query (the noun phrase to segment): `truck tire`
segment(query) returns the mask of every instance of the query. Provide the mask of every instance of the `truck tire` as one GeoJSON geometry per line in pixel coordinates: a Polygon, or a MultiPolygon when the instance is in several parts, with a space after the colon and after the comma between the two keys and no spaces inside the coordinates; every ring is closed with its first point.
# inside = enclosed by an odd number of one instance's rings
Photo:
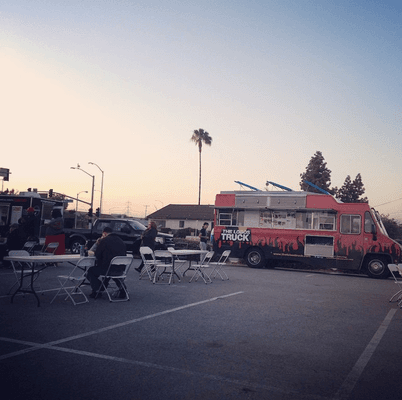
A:
{"type": "Polygon", "coordinates": [[[384,279],[388,278],[389,274],[389,269],[388,271],[387,263],[385,259],[381,257],[376,256],[371,258],[367,260],[365,268],[368,276],[375,279],[384,279]]]}
{"type": "Polygon", "coordinates": [[[70,250],[72,254],[80,254],[80,247],[81,245],[85,245],[85,241],[81,238],[75,237],[77,238],[73,238],[70,242],[70,250]]]}
{"type": "Polygon", "coordinates": [[[251,249],[247,252],[246,258],[246,262],[249,267],[254,268],[262,268],[266,263],[265,257],[263,251],[260,249],[256,247],[251,249]]]}

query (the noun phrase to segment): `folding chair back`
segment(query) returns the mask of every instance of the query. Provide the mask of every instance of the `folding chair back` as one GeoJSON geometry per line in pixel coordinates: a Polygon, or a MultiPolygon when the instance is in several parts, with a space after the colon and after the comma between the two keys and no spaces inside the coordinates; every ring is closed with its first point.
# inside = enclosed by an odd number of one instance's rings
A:
{"type": "Polygon", "coordinates": [[[140,247],[140,253],[143,263],[143,268],[141,271],[139,279],[143,279],[142,278],[146,273],[151,281],[153,280],[153,275],[155,271],[155,267],[156,261],[155,256],[153,250],[149,247],[147,247],[143,246],[145,247],[140,247]]]}
{"type": "Polygon", "coordinates": [[[231,252],[231,250],[227,250],[223,252],[220,257],[218,263],[222,264],[226,263],[227,260],[231,252]]]}
{"type": "Polygon", "coordinates": [[[38,242],[32,241],[26,241],[24,245],[22,250],[24,250],[28,252],[29,254],[33,254],[33,250],[37,243],[38,242]]]}
{"type": "Polygon", "coordinates": [[[54,255],[59,245],[59,243],[57,242],[52,242],[47,244],[45,244],[43,247],[41,251],[35,252],[33,253],[36,255],[54,255]]]}
{"type": "Polygon", "coordinates": [[[398,304],[400,305],[402,300],[402,278],[401,280],[402,273],[402,268],[395,264],[388,264],[388,268],[394,280],[395,284],[397,284],[399,290],[390,298],[389,302],[392,302],[395,298],[397,299],[395,300],[399,302],[398,304]],[[397,277],[397,274],[401,275],[401,276],[397,277]]]}
{"type": "Polygon", "coordinates": [[[74,305],[81,304],[85,303],[89,301],[85,294],[81,289],[81,284],[86,280],[85,274],[86,270],[90,267],[95,266],[95,258],[90,258],[86,257],[80,259],[69,275],[60,275],[57,277],[61,286],[51,301],[52,304],[56,297],[60,295],[66,295],[65,300],[70,298],[74,305]],[[83,300],[79,301],[75,301],[74,296],[81,296],[83,300]],[[67,287],[68,283],[74,286],[67,287]]]}
{"type": "Polygon", "coordinates": [[[196,282],[200,276],[206,284],[212,282],[209,275],[206,272],[207,269],[212,267],[210,263],[212,258],[214,254],[214,251],[209,251],[198,265],[195,266],[195,272],[189,282],[191,283],[194,278],[195,278],[196,282]]]}
{"type": "Polygon", "coordinates": [[[214,254],[214,251],[209,251],[205,256],[200,265],[209,265],[214,254]]]}
{"type": "MultiPolygon", "coordinates": [[[[181,273],[180,269],[187,263],[187,259],[185,258],[181,258],[177,255],[173,255],[171,252],[172,261],[174,264],[174,269],[175,273],[181,273]]],[[[168,247],[167,250],[168,252],[176,250],[173,248],[175,247],[168,247]]]]}
{"type": "Polygon", "coordinates": [[[52,242],[48,244],[44,250],[44,253],[54,254],[56,251],[59,245],[59,243],[57,242],[52,242]]]}
{"type": "Polygon", "coordinates": [[[30,255],[28,251],[24,250],[10,250],[8,253],[9,256],[28,256],[30,255]]]}
{"type": "Polygon", "coordinates": [[[125,280],[130,267],[133,261],[133,257],[130,255],[128,256],[120,256],[114,257],[111,261],[107,272],[99,277],[101,281],[101,285],[97,293],[99,294],[103,289],[106,293],[110,302],[129,301],[129,294],[127,288],[125,284],[125,280]],[[117,285],[108,285],[111,278],[117,285]],[[126,296],[121,296],[122,293],[126,296]]]}
{"type": "Polygon", "coordinates": [[[220,276],[222,280],[227,280],[229,279],[226,273],[223,269],[231,252],[231,250],[225,250],[221,255],[218,261],[219,262],[212,262],[210,263],[214,268],[210,276],[210,278],[214,278],[218,275],[220,276]]]}

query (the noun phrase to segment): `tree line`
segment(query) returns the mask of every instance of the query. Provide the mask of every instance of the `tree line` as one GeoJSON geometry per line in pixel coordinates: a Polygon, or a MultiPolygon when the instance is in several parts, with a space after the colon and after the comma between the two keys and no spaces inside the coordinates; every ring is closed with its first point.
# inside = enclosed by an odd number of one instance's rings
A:
{"type": "Polygon", "coordinates": [[[312,183],[318,187],[328,192],[341,201],[345,203],[368,202],[367,197],[363,197],[365,190],[361,175],[359,172],[352,182],[350,175],[347,175],[343,184],[340,188],[336,187],[331,187],[331,170],[328,168],[321,151],[317,151],[312,157],[309,162],[304,173],[300,174],[301,179],[300,186],[303,191],[312,192],[321,192],[307,183],[306,181],[312,183]]]}
{"type": "MultiPolygon", "coordinates": [[[[353,181],[349,175],[347,175],[343,184],[340,188],[336,187],[331,187],[331,170],[328,168],[321,151],[316,151],[309,162],[304,173],[300,174],[301,179],[300,186],[303,191],[312,192],[319,192],[321,191],[305,182],[310,182],[313,184],[329,193],[339,200],[345,203],[368,202],[368,198],[363,196],[365,192],[363,181],[360,173],[358,173],[353,181]]],[[[387,215],[381,215],[384,225],[390,237],[396,239],[402,239],[402,224],[387,215]]]]}

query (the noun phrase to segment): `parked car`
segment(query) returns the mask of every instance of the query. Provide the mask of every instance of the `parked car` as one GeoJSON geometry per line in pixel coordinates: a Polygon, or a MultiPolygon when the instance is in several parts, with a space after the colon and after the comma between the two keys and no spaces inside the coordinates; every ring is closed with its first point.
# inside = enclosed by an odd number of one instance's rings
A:
{"type": "MultiPolygon", "coordinates": [[[[76,254],[80,253],[80,246],[86,244],[89,249],[95,241],[101,236],[104,228],[108,226],[112,229],[114,234],[118,235],[125,243],[128,251],[135,255],[139,255],[139,249],[141,242],[141,237],[146,228],[143,224],[133,219],[120,219],[100,218],[95,221],[92,229],[65,229],[66,243],[66,248],[70,249],[71,253],[76,254]]],[[[173,235],[159,232],[156,241],[156,249],[164,250],[168,247],[174,247],[173,235]]]]}

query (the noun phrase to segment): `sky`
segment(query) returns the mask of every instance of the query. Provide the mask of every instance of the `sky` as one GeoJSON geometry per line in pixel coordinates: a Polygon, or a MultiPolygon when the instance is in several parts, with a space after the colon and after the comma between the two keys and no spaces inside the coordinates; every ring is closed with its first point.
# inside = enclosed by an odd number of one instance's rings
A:
{"type": "Polygon", "coordinates": [[[212,145],[202,147],[202,204],[212,204],[220,191],[239,190],[238,180],[263,190],[268,180],[300,191],[300,175],[316,151],[321,151],[331,172],[332,186],[341,187],[347,175],[354,179],[360,172],[371,207],[402,222],[402,53],[402,1],[321,0],[176,1],[84,0],[14,0],[0,4],[0,97],[1,167],[11,169],[10,182],[3,182],[3,188],[25,191],[30,187],[43,191],[50,189],[90,202],[93,175],[95,179],[95,207],[100,201],[102,170],[104,174],[103,212],[125,212],[140,218],[169,204],[198,204],[199,150],[190,139],[194,130],[202,128],[212,136],[212,145]],[[83,171],[73,169],[78,163],[83,171]]]}

